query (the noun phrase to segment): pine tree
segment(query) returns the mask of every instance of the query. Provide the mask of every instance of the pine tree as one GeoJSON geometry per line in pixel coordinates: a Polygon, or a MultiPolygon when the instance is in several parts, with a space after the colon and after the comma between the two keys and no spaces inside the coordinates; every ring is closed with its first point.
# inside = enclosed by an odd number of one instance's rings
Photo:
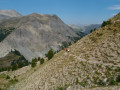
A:
{"type": "Polygon", "coordinates": [[[31,62],[31,67],[35,67],[37,63],[36,64],[36,59],[33,59],[31,62]]]}
{"type": "Polygon", "coordinates": [[[17,64],[13,64],[15,65],[12,65],[12,71],[16,70],[18,68],[17,64]]]}
{"type": "Polygon", "coordinates": [[[40,64],[43,64],[44,63],[44,59],[42,59],[44,58],[40,59],[40,64]]]}
{"type": "Polygon", "coordinates": [[[54,52],[51,48],[46,55],[48,58],[49,61],[54,55],[54,52]]]}

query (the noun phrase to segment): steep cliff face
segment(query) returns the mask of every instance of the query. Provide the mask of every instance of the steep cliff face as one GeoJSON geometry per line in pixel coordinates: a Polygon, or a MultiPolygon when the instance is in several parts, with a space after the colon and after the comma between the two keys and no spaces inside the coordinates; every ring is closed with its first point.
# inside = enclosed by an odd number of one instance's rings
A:
{"type": "Polygon", "coordinates": [[[15,49],[19,51],[20,51],[21,54],[25,56],[26,59],[30,60],[35,57],[43,57],[47,51],[51,48],[52,48],[56,51],[60,49],[62,45],[63,42],[69,43],[70,42],[74,42],[76,38],[80,38],[80,36],[75,33],[72,29],[62,22],[62,20],[55,15],[42,15],[33,13],[33,14],[21,17],[15,18],[13,18],[1,23],[0,26],[2,29],[12,27],[15,29],[0,43],[0,48],[1,52],[0,53],[0,57],[2,57],[4,56],[12,50],[10,49],[15,49]]]}

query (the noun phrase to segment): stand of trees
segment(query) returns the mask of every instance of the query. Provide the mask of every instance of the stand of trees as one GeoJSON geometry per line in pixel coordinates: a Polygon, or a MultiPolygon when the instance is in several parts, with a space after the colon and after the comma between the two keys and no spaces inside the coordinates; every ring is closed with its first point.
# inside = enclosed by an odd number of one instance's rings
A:
{"type": "Polygon", "coordinates": [[[35,67],[37,63],[37,59],[36,58],[32,60],[31,63],[31,67],[35,67]]]}
{"type": "Polygon", "coordinates": [[[32,59],[31,63],[31,67],[35,67],[38,61],[40,61],[40,64],[43,64],[44,62],[44,58],[37,57],[39,58],[37,59],[38,58],[32,59]]]}
{"type": "Polygon", "coordinates": [[[103,21],[102,25],[100,26],[103,27],[112,23],[110,20],[108,21],[103,21]]]}
{"type": "Polygon", "coordinates": [[[90,32],[91,33],[97,29],[95,28],[93,29],[91,29],[90,32]]]}
{"type": "Polygon", "coordinates": [[[4,28],[0,28],[0,42],[6,38],[14,29],[15,31],[15,28],[14,27],[10,27],[6,29],[4,28]]]}

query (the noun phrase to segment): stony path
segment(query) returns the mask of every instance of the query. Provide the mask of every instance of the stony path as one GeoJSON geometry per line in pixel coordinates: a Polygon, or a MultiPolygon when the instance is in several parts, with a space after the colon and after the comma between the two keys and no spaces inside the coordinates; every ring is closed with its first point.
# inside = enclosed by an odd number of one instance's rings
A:
{"type": "Polygon", "coordinates": [[[89,61],[80,57],[69,53],[68,55],[73,56],[77,59],[81,61],[92,63],[97,64],[101,64],[106,66],[110,65],[108,66],[120,66],[120,65],[115,65],[111,63],[104,63],[101,61],[89,60],[89,61]]]}

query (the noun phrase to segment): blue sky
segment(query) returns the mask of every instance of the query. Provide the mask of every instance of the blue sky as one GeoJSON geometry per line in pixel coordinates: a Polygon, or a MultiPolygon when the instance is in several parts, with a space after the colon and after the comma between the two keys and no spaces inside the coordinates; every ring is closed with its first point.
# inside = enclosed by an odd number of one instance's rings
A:
{"type": "Polygon", "coordinates": [[[59,16],[65,23],[70,24],[75,24],[79,25],[83,24],[97,24],[102,23],[103,20],[106,20],[119,12],[120,12],[120,0],[0,0],[0,8],[1,10],[5,9],[5,10],[9,9],[13,9],[17,11],[23,15],[27,15],[32,13],[49,14],[55,14],[59,16]]]}

